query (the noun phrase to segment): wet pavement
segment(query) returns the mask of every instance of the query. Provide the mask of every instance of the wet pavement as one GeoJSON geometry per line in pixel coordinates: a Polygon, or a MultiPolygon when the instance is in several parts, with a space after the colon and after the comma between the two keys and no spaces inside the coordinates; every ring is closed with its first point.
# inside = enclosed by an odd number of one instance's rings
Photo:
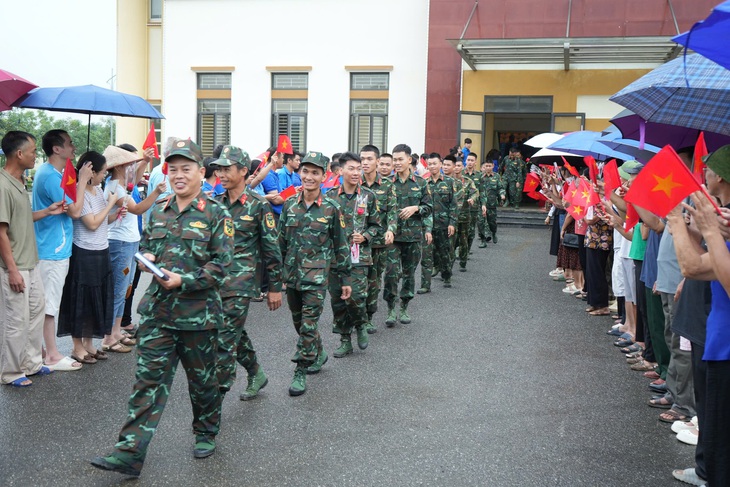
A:
{"type": "MultiPolygon", "coordinates": [[[[225,400],[217,453],[204,461],[192,457],[191,412],[183,370],[179,367],[170,397],[139,481],[92,468],[87,460],[110,451],[125,415],[135,369],[135,353],[118,355],[74,373],[62,372],[34,379],[34,385],[26,390],[0,386],[0,486],[142,485],[147,486],[381,486],[682,486],[671,477],[671,469],[693,466],[694,447],[677,442],[668,425],[657,421],[660,410],[647,407],[649,381],[629,368],[606,332],[612,322],[607,317],[590,317],[583,311],[585,303],[560,292],[561,286],[546,276],[556,261],[548,255],[549,235],[546,229],[504,227],[498,245],[474,251],[466,273],[456,272],[451,290],[435,277],[432,293],[416,297],[409,308],[414,322],[387,330],[383,302],[377,315],[378,329],[367,349],[341,359],[331,358],[319,375],[308,377],[306,394],[295,399],[286,394],[294,368],[291,358],[297,340],[286,305],[270,313],[264,303],[252,303],[247,326],[270,382],[257,399],[243,403],[237,397],[245,387],[245,371],[239,368],[238,384],[225,400]]],[[[338,345],[338,337],[330,332],[332,315],[328,301],[320,326],[329,355],[338,345]]],[[[61,351],[70,352],[70,339],[60,339],[61,351]]]]}

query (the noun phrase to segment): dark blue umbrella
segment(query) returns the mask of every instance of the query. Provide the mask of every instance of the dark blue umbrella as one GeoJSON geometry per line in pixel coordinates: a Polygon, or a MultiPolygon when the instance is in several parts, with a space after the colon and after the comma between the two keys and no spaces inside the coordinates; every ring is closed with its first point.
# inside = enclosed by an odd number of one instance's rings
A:
{"type": "Polygon", "coordinates": [[[33,90],[12,105],[19,107],[55,111],[89,114],[89,130],[87,134],[87,150],[90,136],[90,118],[92,114],[98,115],[121,116],[154,119],[161,119],[165,117],[143,98],[91,85],[82,86],[38,88],[33,90]]]}
{"type": "Polygon", "coordinates": [[[646,121],[696,129],[730,136],[730,71],[698,54],[693,54],[675,59],[655,69],[612,96],[610,100],[634,112],[646,121]]]}
{"type": "Polygon", "coordinates": [[[730,70],[730,52],[727,47],[730,43],[730,1],[725,1],[715,7],[707,19],[695,23],[689,31],[674,37],[673,41],[690,49],[730,70]]]}

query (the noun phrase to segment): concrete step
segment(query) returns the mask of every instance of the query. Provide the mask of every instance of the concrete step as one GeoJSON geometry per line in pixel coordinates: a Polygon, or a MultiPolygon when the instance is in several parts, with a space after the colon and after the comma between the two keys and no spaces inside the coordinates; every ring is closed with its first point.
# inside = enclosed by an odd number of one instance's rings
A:
{"type": "Polygon", "coordinates": [[[498,225],[502,225],[526,227],[546,227],[544,221],[547,216],[547,213],[536,209],[519,209],[519,210],[503,208],[498,208],[497,217],[497,221],[498,225]]]}

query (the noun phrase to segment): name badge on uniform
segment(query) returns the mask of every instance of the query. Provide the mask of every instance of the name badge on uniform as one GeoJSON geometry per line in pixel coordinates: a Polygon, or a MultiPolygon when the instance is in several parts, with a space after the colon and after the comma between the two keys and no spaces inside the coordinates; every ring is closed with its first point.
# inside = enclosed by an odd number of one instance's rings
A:
{"type": "Polygon", "coordinates": [[[385,191],[381,190],[376,190],[375,192],[380,195],[385,194],[385,191]]]}
{"type": "Polygon", "coordinates": [[[167,225],[163,222],[157,222],[152,224],[153,227],[163,227],[167,225]]]}
{"type": "Polygon", "coordinates": [[[205,223],[200,221],[194,221],[196,222],[191,222],[189,226],[194,228],[203,229],[207,228],[209,226],[205,223]]]}
{"type": "Polygon", "coordinates": [[[323,223],[327,223],[327,219],[323,217],[319,217],[321,218],[317,218],[317,221],[323,223]]]}
{"type": "Polygon", "coordinates": [[[413,191],[417,191],[421,188],[417,187],[412,187],[411,190],[413,191]]]}
{"type": "Polygon", "coordinates": [[[241,220],[246,221],[253,221],[254,218],[252,216],[248,215],[244,215],[240,217],[241,220]]]}

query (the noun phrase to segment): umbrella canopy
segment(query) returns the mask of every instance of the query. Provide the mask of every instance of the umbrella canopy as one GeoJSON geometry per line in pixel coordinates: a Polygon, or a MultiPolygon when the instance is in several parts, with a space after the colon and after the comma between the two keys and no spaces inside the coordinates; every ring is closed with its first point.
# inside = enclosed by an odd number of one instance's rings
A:
{"type": "MultiPolygon", "coordinates": [[[[678,150],[685,147],[694,146],[701,130],[645,121],[630,110],[624,110],[609,121],[619,129],[624,139],[630,139],[642,142],[642,131],[643,133],[643,141],[654,146],[662,147],[669,145],[678,150]]],[[[713,151],[724,145],[730,144],[730,136],[705,131],[705,138],[708,150],[713,151]]]]}
{"type": "Polygon", "coordinates": [[[624,160],[634,158],[631,155],[614,150],[605,145],[599,141],[602,137],[611,137],[611,135],[605,136],[600,132],[586,131],[580,131],[567,134],[561,139],[547,147],[550,149],[558,150],[581,156],[591,156],[597,159],[602,160],[611,158],[624,160]]]}
{"type": "Polygon", "coordinates": [[[564,134],[548,133],[541,133],[527,140],[524,144],[535,148],[544,148],[553,143],[563,138],[564,134]]]}
{"type": "Polygon", "coordinates": [[[10,110],[14,102],[31,90],[38,86],[10,72],[0,69],[0,111],[10,110]]]}
{"type": "Polygon", "coordinates": [[[55,111],[102,115],[121,116],[155,119],[163,119],[162,114],[146,101],[140,97],[119,92],[91,85],[51,88],[36,88],[13,105],[23,108],[31,108],[55,111]]]}
{"type": "Polygon", "coordinates": [[[597,139],[598,142],[618,152],[628,155],[641,162],[646,163],[660,151],[660,148],[649,144],[643,144],[639,141],[630,139],[622,138],[620,132],[617,132],[618,138],[612,134],[597,139]]]}
{"type": "Polygon", "coordinates": [[[562,157],[581,157],[574,154],[562,151],[545,148],[543,148],[531,156],[530,160],[538,159],[547,157],[560,159],[558,158],[562,157]]]}
{"type": "Polygon", "coordinates": [[[674,37],[673,41],[690,49],[730,70],[730,53],[727,48],[730,43],[730,1],[725,1],[714,8],[708,18],[695,24],[689,31],[674,37]]]}
{"type": "Polygon", "coordinates": [[[730,104],[730,71],[715,63],[697,54],[675,59],[657,68],[613,95],[610,100],[631,110],[646,121],[696,129],[730,136],[730,113],[727,108],[730,104]]]}

